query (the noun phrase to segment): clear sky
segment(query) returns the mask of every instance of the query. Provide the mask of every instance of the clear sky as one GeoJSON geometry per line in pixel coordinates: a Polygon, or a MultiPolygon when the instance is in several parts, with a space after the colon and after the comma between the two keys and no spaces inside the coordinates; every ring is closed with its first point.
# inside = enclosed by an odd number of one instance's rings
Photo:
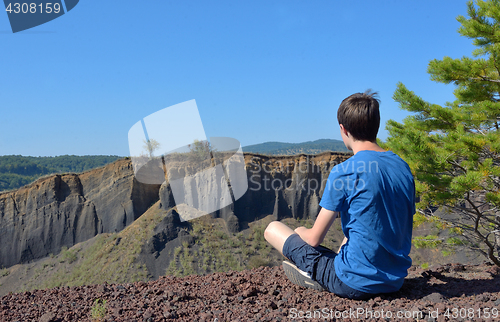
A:
{"type": "Polygon", "coordinates": [[[433,83],[426,71],[428,62],[434,58],[471,56],[472,41],[458,34],[457,15],[466,15],[466,2],[459,0],[384,0],[378,1],[300,0],[256,0],[206,1],[176,0],[108,1],[82,0],[75,8],[59,18],[32,29],[12,34],[6,12],[0,13],[0,155],[52,156],[65,154],[86,155],[128,155],[128,131],[134,124],[150,114],[169,106],[195,98],[207,137],[219,136],[236,138],[244,146],[269,141],[300,142],[326,138],[341,139],[336,118],[337,107],[346,96],[370,88],[380,93],[382,122],[379,138],[386,140],[385,122],[389,119],[402,120],[406,115],[391,98],[399,80],[429,102],[440,104],[453,100],[453,86],[433,83]]]}

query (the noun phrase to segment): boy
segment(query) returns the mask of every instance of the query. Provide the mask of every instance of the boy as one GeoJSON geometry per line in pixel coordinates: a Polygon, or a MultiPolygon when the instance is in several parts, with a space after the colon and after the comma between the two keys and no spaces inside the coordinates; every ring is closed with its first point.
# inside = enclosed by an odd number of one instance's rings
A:
{"type": "Polygon", "coordinates": [[[322,208],[312,228],[299,227],[294,231],[280,222],[276,221],[269,224],[264,233],[266,240],[292,262],[284,261],[282,266],[290,280],[296,284],[317,289],[325,289],[340,296],[355,299],[366,299],[376,294],[393,292],[400,289],[411,263],[409,255],[411,244],[413,214],[415,213],[415,185],[409,166],[397,155],[378,146],[376,139],[380,123],[379,102],[375,97],[376,93],[367,92],[363,93],[356,93],[343,100],[338,109],[337,117],[343,142],[354,154],[351,158],[333,168],[329,176],[320,204],[322,208]],[[345,238],[337,253],[320,246],[328,230],[337,216],[340,211],[342,228],[345,238]]]}

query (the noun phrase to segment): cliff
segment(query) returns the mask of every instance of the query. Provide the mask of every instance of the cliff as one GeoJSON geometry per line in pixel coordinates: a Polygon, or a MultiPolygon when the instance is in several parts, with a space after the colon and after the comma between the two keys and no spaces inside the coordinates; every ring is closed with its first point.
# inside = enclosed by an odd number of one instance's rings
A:
{"type": "Polygon", "coordinates": [[[144,213],[151,204],[158,200],[159,185],[144,185],[135,180],[130,160],[122,159],[106,166],[80,174],[54,175],[40,179],[29,185],[14,191],[0,194],[0,267],[7,267],[58,253],[63,246],[70,247],[75,244],[86,240],[100,233],[120,231],[144,213]]]}
{"type": "Polygon", "coordinates": [[[273,157],[254,155],[245,155],[245,161],[247,168],[247,175],[249,179],[248,191],[242,198],[238,200],[226,210],[220,211],[223,215],[228,212],[234,212],[239,221],[244,223],[252,221],[255,215],[254,211],[247,206],[256,204],[260,206],[262,215],[273,214],[276,221],[285,218],[308,218],[315,219],[319,211],[319,203],[329,175],[332,168],[350,157],[351,153],[331,152],[326,152],[316,155],[305,155],[273,157]]]}
{"type": "MultiPolygon", "coordinates": [[[[319,210],[319,201],[324,189],[329,173],[333,167],[349,158],[351,153],[327,152],[317,155],[273,156],[245,153],[245,166],[248,179],[248,189],[244,195],[232,204],[213,213],[212,216],[222,218],[227,222],[229,231],[234,232],[238,231],[241,225],[245,225],[272,213],[277,220],[290,217],[297,218],[315,218],[319,210]]],[[[206,182],[211,178],[204,180],[190,180],[186,178],[184,182],[184,190],[189,191],[194,191],[198,193],[191,193],[191,197],[200,199],[194,203],[203,204],[203,197],[209,194],[214,185],[206,182]]],[[[167,210],[175,205],[174,197],[168,183],[163,183],[160,189],[161,208],[167,210]]],[[[170,167],[167,171],[169,177],[173,177],[180,169],[170,167]]]]}
{"type": "MultiPolygon", "coordinates": [[[[314,156],[305,155],[274,157],[245,153],[245,167],[248,179],[248,191],[232,205],[195,220],[182,222],[176,209],[181,209],[187,205],[176,205],[169,185],[143,185],[135,181],[130,160],[120,160],[111,165],[82,174],[56,175],[41,179],[17,191],[0,194],[0,236],[3,246],[0,250],[0,267],[8,267],[0,272],[0,296],[12,291],[33,289],[45,285],[79,285],[105,282],[127,282],[139,279],[155,279],[166,274],[185,275],[194,273],[205,274],[218,271],[237,270],[265,265],[281,265],[281,256],[263,239],[263,231],[271,220],[281,220],[293,228],[313,222],[319,210],[319,200],[332,167],[348,158],[350,154],[336,153],[324,153],[314,156]],[[69,250],[60,252],[62,246],[67,246],[69,250]],[[51,253],[56,256],[45,257],[51,253]],[[30,260],[44,258],[38,261],[30,260]]],[[[444,257],[438,249],[411,249],[415,265],[456,262],[471,263],[471,258],[465,251],[444,257]]],[[[338,220],[325,237],[324,245],[336,250],[343,238],[338,220]]],[[[201,198],[209,192],[207,182],[201,184],[195,180],[185,180],[186,189],[199,192],[190,194],[190,198],[201,198]]],[[[190,173],[190,163],[180,163],[167,171],[190,173]]],[[[438,228],[423,227],[422,234],[438,228]]],[[[473,259],[472,263],[482,262],[482,258],[473,259]]]]}
{"type": "MultiPolygon", "coordinates": [[[[280,220],[285,218],[304,219],[308,218],[315,219],[319,211],[319,202],[331,169],[337,164],[347,159],[351,154],[343,153],[328,152],[313,156],[306,155],[286,156],[268,156],[245,153],[245,165],[248,182],[248,189],[243,196],[230,205],[210,214],[211,218],[221,218],[227,227],[219,228],[232,234],[248,228],[250,224],[258,220],[271,215],[274,220],[280,220]]],[[[139,260],[145,264],[149,273],[154,278],[164,275],[166,269],[175,258],[173,249],[182,246],[182,242],[191,244],[195,242],[195,233],[180,235],[181,223],[176,212],[169,212],[165,217],[164,222],[157,226],[152,237],[144,245],[139,260]]],[[[191,200],[193,204],[202,204],[204,196],[209,194],[214,185],[209,177],[198,180],[193,180],[186,177],[184,181],[184,189],[191,192],[190,197],[200,200],[191,200]]],[[[160,188],[160,208],[167,211],[176,206],[186,212],[185,205],[176,205],[170,186],[165,181],[160,188]]],[[[172,178],[181,170],[177,167],[173,167],[167,170],[168,177],[172,178]]],[[[198,248],[196,258],[211,257],[198,248]]],[[[193,209],[194,217],[201,216],[193,209]]],[[[236,254],[233,258],[240,258],[236,254]]],[[[184,172],[189,173],[188,168],[184,172]]]]}
{"type": "MultiPolygon", "coordinates": [[[[6,267],[59,253],[63,246],[69,247],[103,233],[120,231],[139,217],[160,197],[162,209],[168,210],[175,205],[171,190],[166,182],[162,186],[143,184],[135,180],[130,160],[122,159],[104,167],[79,174],[54,175],[43,178],[17,190],[0,194],[0,267],[6,267]]],[[[302,155],[294,156],[275,156],[271,157],[255,154],[245,154],[245,163],[248,180],[248,191],[233,204],[211,214],[214,218],[219,217],[224,219],[230,232],[237,232],[255,220],[271,214],[277,219],[290,217],[297,218],[315,218],[318,210],[318,203],[329,173],[332,167],[348,158],[349,154],[328,152],[313,156],[302,155]]],[[[200,190],[193,197],[202,199],[212,185],[204,183],[203,189],[197,188],[198,181],[186,180],[186,190],[200,190]]],[[[169,168],[168,172],[189,172],[190,164],[180,164],[175,168],[169,168]]],[[[156,253],[155,258],[165,246],[158,242],[157,235],[150,253],[156,253]]],[[[159,226],[157,233],[162,241],[171,240],[174,236],[168,237],[171,232],[164,232],[159,226]]],[[[176,229],[170,223],[169,230],[176,229]]]]}

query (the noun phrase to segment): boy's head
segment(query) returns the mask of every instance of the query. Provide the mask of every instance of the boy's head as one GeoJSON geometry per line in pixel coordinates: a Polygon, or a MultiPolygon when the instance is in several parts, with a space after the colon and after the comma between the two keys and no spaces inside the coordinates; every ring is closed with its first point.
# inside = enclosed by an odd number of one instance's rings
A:
{"type": "Polygon", "coordinates": [[[376,142],[376,138],[380,124],[379,101],[376,97],[377,93],[376,92],[372,93],[370,89],[363,93],[356,93],[344,99],[340,105],[337,114],[339,124],[342,124],[346,131],[349,132],[356,141],[365,141],[376,142]]]}

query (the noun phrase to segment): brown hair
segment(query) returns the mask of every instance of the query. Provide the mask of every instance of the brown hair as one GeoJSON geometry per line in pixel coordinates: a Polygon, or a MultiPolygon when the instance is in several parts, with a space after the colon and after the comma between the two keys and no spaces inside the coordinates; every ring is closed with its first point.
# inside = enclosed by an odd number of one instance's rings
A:
{"type": "Polygon", "coordinates": [[[338,122],[343,125],[346,130],[352,135],[355,140],[375,142],[380,124],[379,101],[375,96],[379,95],[375,92],[372,93],[370,89],[363,93],[356,93],[344,99],[340,105],[337,114],[338,122]]]}

